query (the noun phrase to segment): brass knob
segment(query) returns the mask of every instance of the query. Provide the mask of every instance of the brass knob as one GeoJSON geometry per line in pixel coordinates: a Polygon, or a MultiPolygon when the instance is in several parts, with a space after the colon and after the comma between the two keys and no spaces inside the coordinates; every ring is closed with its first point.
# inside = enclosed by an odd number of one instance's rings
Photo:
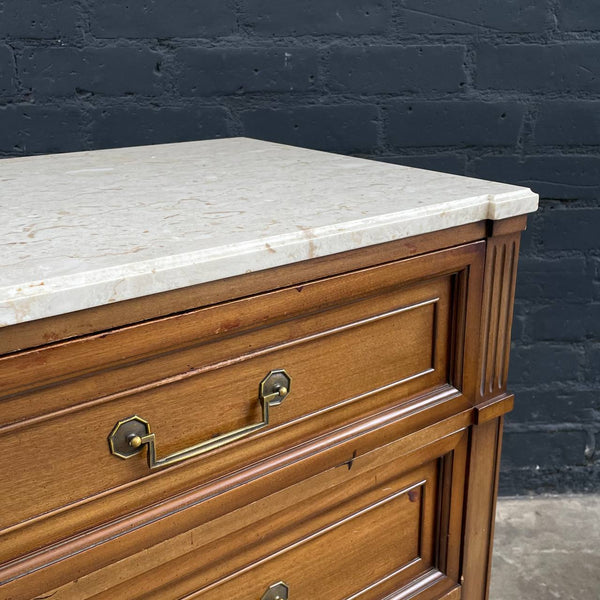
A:
{"type": "Polygon", "coordinates": [[[283,396],[287,395],[288,391],[288,389],[284,386],[282,386],[278,388],[277,392],[280,396],[284,397],[283,396]]]}
{"type": "Polygon", "coordinates": [[[142,440],[140,436],[133,434],[129,436],[128,437],[128,444],[133,448],[137,448],[141,446],[142,444],[142,440]]]}

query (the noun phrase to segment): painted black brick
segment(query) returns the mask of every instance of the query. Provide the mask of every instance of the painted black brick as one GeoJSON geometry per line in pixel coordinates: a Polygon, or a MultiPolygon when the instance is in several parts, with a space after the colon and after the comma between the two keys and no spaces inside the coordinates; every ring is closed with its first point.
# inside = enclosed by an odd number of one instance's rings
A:
{"type": "MultiPolygon", "coordinates": [[[[595,380],[596,384],[600,383],[600,346],[597,345],[589,350],[587,354],[589,374],[595,380]]],[[[596,414],[597,419],[596,419],[599,423],[598,429],[600,433],[600,414],[596,414]]],[[[600,341],[600,336],[597,335],[594,341],[598,344],[600,341]]],[[[599,386],[595,385],[596,389],[599,386]]],[[[598,327],[597,323],[595,327],[598,327]]],[[[600,447],[599,450],[600,453],[600,447]]]]}
{"type": "Polygon", "coordinates": [[[502,459],[502,467],[510,469],[528,467],[539,467],[543,468],[558,467],[565,464],[576,465],[585,465],[584,453],[587,437],[585,431],[535,431],[515,432],[507,431],[504,435],[504,441],[502,459]]]}
{"type": "Polygon", "coordinates": [[[527,385],[572,382],[577,381],[580,368],[580,354],[571,344],[555,344],[539,343],[535,345],[515,348],[511,353],[510,361],[509,386],[515,384],[527,385]]]}
{"type": "Polygon", "coordinates": [[[584,251],[594,249],[600,249],[600,207],[595,208],[582,208],[567,210],[557,210],[549,211],[544,215],[543,238],[543,243],[546,250],[576,249],[584,251]]]}
{"type": "Polygon", "coordinates": [[[77,3],[53,0],[5,0],[0,3],[0,36],[7,36],[15,38],[40,39],[72,37],[76,35],[78,14],[77,9],[77,3]]]}
{"type": "Polygon", "coordinates": [[[23,85],[31,90],[34,96],[67,96],[82,92],[87,92],[116,96],[128,94],[153,95],[160,91],[160,75],[157,68],[161,61],[161,54],[146,49],[120,46],[116,47],[79,49],[75,48],[55,48],[33,49],[26,52],[20,64],[23,85]]]}
{"type": "Polygon", "coordinates": [[[0,94],[9,94],[14,93],[15,89],[14,82],[14,62],[12,52],[8,46],[0,45],[0,94]]]}
{"type": "Polygon", "coordinates": [[[39,106],[27,104],[19,105],[12,104],[0,108],[0,152],[15,154],[31,154],[43,152],[60,152],[80,150],[84,148],[83,131],[83,116],[81,110],[75,107],[53,107],[39,106]],[[39,136],[41,131],[45,132],[43,136],[39,136]]]}
{"type": "Polygon", "coordinates": [[[396,93],[408,91],[418,92],[439,91],[458,91],[466,79],[464,68],[465,47],[458,45],[451,45],[403,47],[395,45],[381,46],[336,47],[332,50],[329,62],[331,88],[336,91],[344,92],[375,93],[396,93]]]}
{"type": "Polygon", "coordinates": [[[117,106],[91,112],[92,124],[91,138],[94,147],[103,148],[186,141],[228,136],[227,112],[221,107],[140,107],[135,105],[128,107],[117,106]]]}
{"type": "Polygon", "coordinates": [[[403,16],[408,31],[418,33],[477,33],[483,31],[522,32],[540,32],[549,27],[551,20],[548,0],[505,0],[501,2],[497,0],[464,0],[460,2],[448,2],[448,0],[406,0],[403,16]]]}
{"type": "Polygon", "coordinates": [[[466,158],[453,153],[447,153],[439,152],[434,154],[410,155],[397,155],[378,157],[379,160],[396,164],[431,170],[457,174],[461,175],[465,173],[466,162],[466,158]]]}
{"type": "Polygon", "coordinates": [[[378,114],[376,107],[364,105],[337,105],[270,109],[260,109],[244,112],[241,117],[245,133],[251,137],[301,146],[336,152],[370,152],[377,146],[377,129],[376,122],[378,114]]]}
{"type": "Polygon", "coordinates": [[[514,145],[517,140],[525,111],[525,104],[515,102],[446,101],[413,101],[393,104],[389,109],[388,132],[388,139],[393,146],[413,146],[474,145],[489,146],[514,145]]]}
{"type": "Polygon", "coordinates": [[[280,0],[244,0],[242,21],[253,33],[279,35],[315,35],[334,34],[353,35],[383,33],[390,27],[390,0],[318,0],[296,0],[292,2],[284,2],[280,0]]]}
{"type": "Polygon", "coordinates": [[[228,94],[248,92],[281,92],[306,91],[314,87],[317,74],[318,62],[317,52],[312,49],[278,48],[226,48],[222,49],[184,48],[176,53],[176,60],[180,67],[177,82],[182,95],[201,95],[228,94]]]}
{"type": "Polygon", "coordinates": [[[600,395],[596,390],[572,389],[566,391],[530,389],[516,387],[512,389],[518,399],[509,418],[511,423],[531,424],[535,425],[539,423],[575,423],[586,424],[592,421],[600,421],[600,395]]]}
{"type": "Polygon", "coordinates": [[[590,270],[594,272],[594,279],[593,283],[594,293],[594,297],[600,301],[600,257],[595,258],[590,258],[590,270]]]}
{"type": "Polygon", "coordinates": [[[541,44],[503,44],[497,45],[483,44],[477,48],[476,71],[476,85],[480,88],[503,90],[526,90],[534,92],[561,90],[600,92],[600,41],[557,43],[551,45],[541,44]]]}
{"type": "Polygon", "coordinates": [[[519,262],[516,294],[519,299],[526,299],[532,301],[547,301],[554,302],[558,300],[571,302],[592,301],[594,297],[593,275],[588,267],[585,256],[564,256],[551,260],[546,257],[521,255],[519,262]]]}
{"type": "Polygon", "coordinates": [[[587,493],[597,491],[600,487],[600,466],[592,466],[586,465],[585,467],[566,465],[560,465],[555,467],[541,469],[535,468],[511,469],[507,477],[500,477],[499,494],[506,495],[541,493],[587,493]]]}
{"type": "Polygon", "coordinates": [[[233,33],[238,29],[233,0],[129,0],[125,2],[118,0],[93,0],[90,18],[93,35],[102,38],[116,38],[120,37],[137,38],[208,37],[217,37],[233,33]]]}
{"type": "MultiPolygon", "coordinates": [[[[516,156],[486,156],[474,159],[472,163],[472,174],[480,178],[497,180],[531,187],[543,197],[547,198],[570,199],[595,199],[600,197],[600,156],[581,154],[558,155],[554,154],[543,156],[529,156],[523,159],[516,156]]],[[[561,244],[561,236],[555,244],[561,244]]]]}
{"type": "Polygon", "coordinates": [[[554,101],[544,103],[540,108],[535,128],[535,141],[541,145],[600,145],[600,101],[579,101],[554,101]]]}
{"type": "Polygon", "coordinates": [[[588,0],[561,0],[558,12],[558,24],[561,29],[569,31],[583,31],[596,30],[600,29],[600,3],[588,0]]]}
{"type": "Polygon", "coordinates": [[[527,316],[528,318],[529,309],[528,305],[520,299],[516,297],[513,310],[513,321],[511,331],[511,347],[514,348],[524,343],[525,337],[525,326],[528,321],[527,316]]]}
{"type": "Polygon", "coordinates": [[[531,334],[535,340],[581,342],[587,339],[594,340],[600,339],[600,304],[596,303],[575,304],[571,303],[557,303],[534,311],[531,318],[532,322],[531,334]]]}

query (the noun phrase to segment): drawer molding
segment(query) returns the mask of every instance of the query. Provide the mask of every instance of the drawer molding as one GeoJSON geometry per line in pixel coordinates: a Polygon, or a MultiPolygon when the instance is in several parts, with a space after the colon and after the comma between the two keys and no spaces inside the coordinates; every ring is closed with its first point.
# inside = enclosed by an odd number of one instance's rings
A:
{"type": "Polygon", "coordinates": [[[386,596],[384,600],[410,600],[419,598],[423,593],[427,593],[427,599],[446,600],[460,600],[461,596],[461,587],[451,580],[443,573],[436,569],[431,569],[421,576],[413,580],[410,584],[391,594],[386,596]]]}

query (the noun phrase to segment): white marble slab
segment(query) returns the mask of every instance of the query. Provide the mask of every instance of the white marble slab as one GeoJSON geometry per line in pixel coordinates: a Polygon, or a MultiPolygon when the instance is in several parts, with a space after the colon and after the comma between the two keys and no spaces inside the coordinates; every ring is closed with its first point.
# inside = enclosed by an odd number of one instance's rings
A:
{"type": "Polygon", "coordinates": [[[537,195],[524,188],[241,138],[0,160],[0,327],[304,260],[485,219],[500,219],[536,210],[537,195]]]}

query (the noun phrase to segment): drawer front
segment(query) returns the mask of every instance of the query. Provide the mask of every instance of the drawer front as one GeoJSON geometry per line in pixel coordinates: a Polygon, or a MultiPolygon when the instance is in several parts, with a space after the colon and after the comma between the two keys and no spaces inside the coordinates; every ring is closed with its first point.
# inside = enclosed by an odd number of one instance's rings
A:
{"type": "Polygon", "coordinates": [[[480,266],[480,243],[366,270],[162,320],[4,358],[0,368],[6,391],[0,436],[0,455],[12,457],[3,476],[1,527],[14,543],[4,545],[0,560],[6,560],[97,523],[101,523],[224,474],[387,407],[429,394],[435,404],[439,390],[459,394],[453,387],[461,387],[463,344],[459,327],[467,329],[465,278],[480,266]],[[189,459],[175,468],[152,472],[147,464],[148,443],[144,443],[126,460],[111,454],[107,438],[118,422],[137,414],[152,431],[158,461],[227,433],[247,428],[248,433],[233,443],[189,459]],[[267,424],[259,396],[259,383],[271,370],[285,369],[291,378],[290,391],[281,404],[271,406],[267,424]],[[32,481],[39,493],[31,494],[32,481]]]}
{"type": "MultiPolygon", "coordinates": [[[[392,593],[402,597],[437,599],[454,590],[453,598],[460,598],[459,571],[468,430],[460,428],[459,419],[454,419],[357,455],[350,460],[316,472],[307,464],[304,480],[259,499],[211,521],[197,524],[191,529],[97,571],[48,592],[57,600],[73,598],[103,600],[114,598],[165,600],[179,598],[257,600],[274,584],[282,580],[288,587],[290,600],[323,597],[337,600],[382,598],[392,593]]],[[[338,461],[331,451],[324,451],[319,468],[338,461]]]]}
{"type": "Polygon", "coordinates": [[[337,600],[358,596],[377,598],[382,596],[381,591],[374,588],[381,586],[386,590],[401,588],[432,566],[433,532],[437,493],[435,465],[430,464],[424,468],[414,471],[405,481],[411,481],[405,488],[397,481],[398,489],[369,503],[336,507],[327,524],[273,554],[262,559],[245,573],[212,583],[190,597],[196,598],[215,599],[224,597],[252,600],[259,598],[272,584],[282,581],[288,586],[291,597],[300,598],[326,597],[337,600]]]}

